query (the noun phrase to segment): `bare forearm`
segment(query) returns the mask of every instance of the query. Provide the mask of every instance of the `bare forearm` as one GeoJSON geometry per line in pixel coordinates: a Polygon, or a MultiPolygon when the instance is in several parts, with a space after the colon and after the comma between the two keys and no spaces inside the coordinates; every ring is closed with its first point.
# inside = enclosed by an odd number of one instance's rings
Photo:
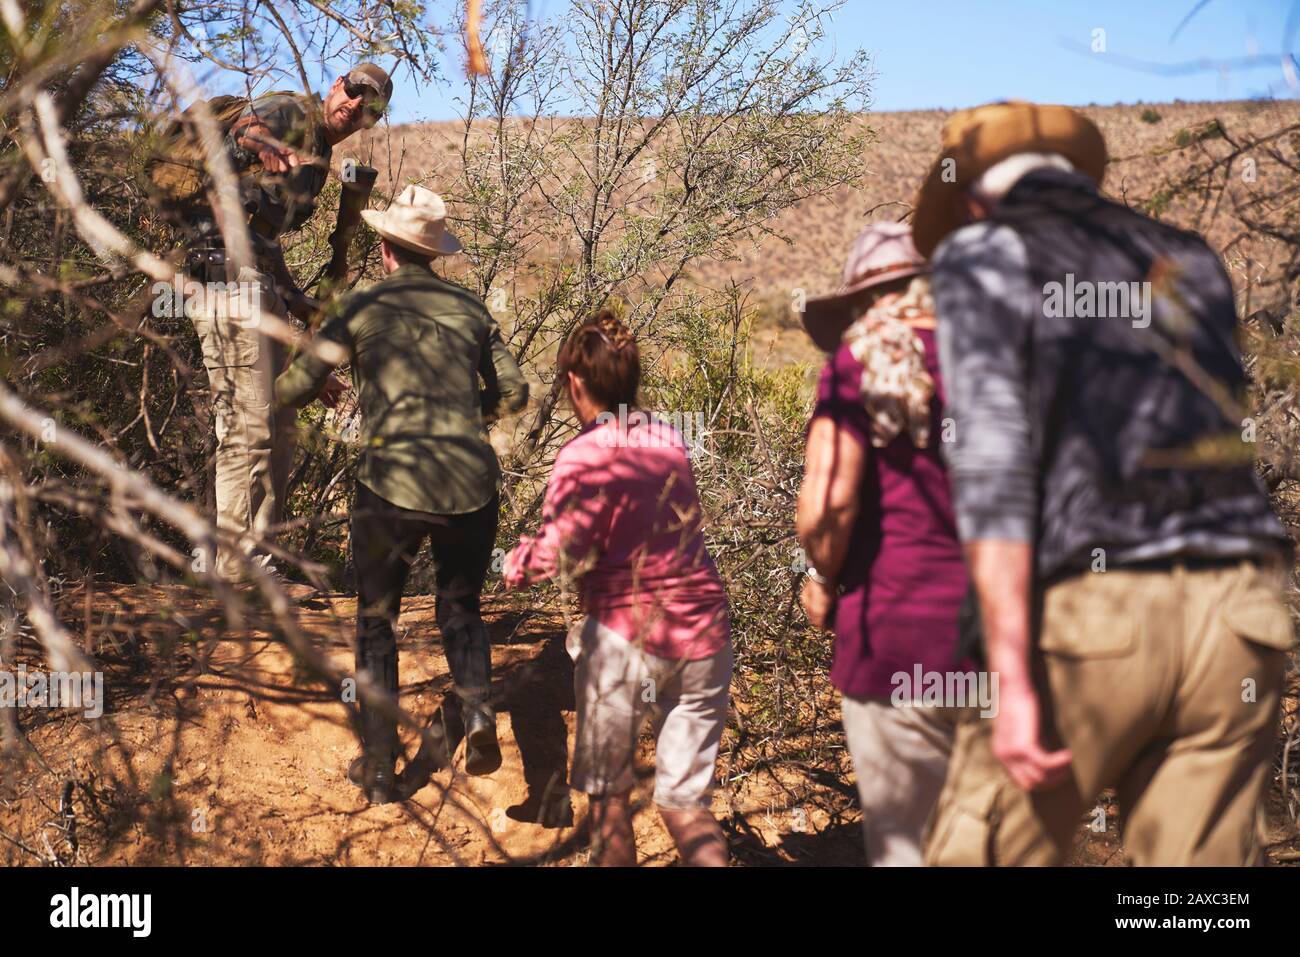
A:
{"type": "Polygon", "coordinates": [[[289,270],[285,261],[282,248],[277,244],[273,252],[268,255],[268,261],[279,288],[287,301],[303,294],[292,274],[289,270]]]}
{"type": "Polygon", "coordinates": [[[269,135],[269,131],[263,124],[248,124],[235,139],[237,147],[255,155],[272,143],[274,138],[269,135]]]}
{"type": "Polygon", "coordinates": [[[802,495],[796,524],[800,540],[808,562],[822,575],[833,580],[837,580],[845,562],[852,530],[857,517],[856,503],[839,508],[818,508],[813,503],[806,504],[802,495]]]}
{"type": "Polygon", "coordinates": [[[834,581],[838,579],[846,558],[853,529],[858,517],[861,486],[866,464],[865,446],[855,436],[826,417],[817,417],[810,427],[805,459],[805,473],[797,504],[796,529],[808,560],[820,574],[834,581]]]}
{"type": "Polygon", "coordinates": [[[319,314],[320,303],[308,295],[298,286],[283,257],[283,250],[278,248],[270,258],[270,264],[277,287],[290,314],[308,326],[313,325],[319,314]]]}
{"type": "Polygon", "coordinates": [[[1029,684],[1029,658],[1031,639],[1032,545],[1026,542],[1005,540],[975,540],[966,545],[967,561],[979,600],[988,665],[1004,684],[1020,687],[1029,684]]]}

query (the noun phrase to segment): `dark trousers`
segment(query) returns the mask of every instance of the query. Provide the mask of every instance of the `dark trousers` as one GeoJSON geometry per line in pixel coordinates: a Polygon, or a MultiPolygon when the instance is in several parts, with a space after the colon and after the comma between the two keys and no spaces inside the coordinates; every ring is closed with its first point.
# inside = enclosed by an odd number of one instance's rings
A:
{"type": "MultiPolygon", "coordinates": [[[[398,618],[403,590],[413,562],[425,541],[429,541],[435,568],[436,598],[435,610],[456,692],[466,710],[487,707],[491,667],[489,637],[480,612],[480,595],[495,543],[499,501],[498,495],[478,511],[460,515],[439,515],[399,508],[358,483],[351,516],[351,539],[358,594],[356,667],[396,696],[398,689],[397,647],[394,626],[398,618]]],[[[362,733],[367,749],[397,751],[397,727],[361,702],[362,733]]]]}

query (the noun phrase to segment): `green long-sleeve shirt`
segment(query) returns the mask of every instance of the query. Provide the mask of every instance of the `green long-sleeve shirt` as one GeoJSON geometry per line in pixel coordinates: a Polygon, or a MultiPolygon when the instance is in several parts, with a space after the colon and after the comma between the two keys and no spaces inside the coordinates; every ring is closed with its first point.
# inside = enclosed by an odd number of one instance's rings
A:
{"type": "MultiPolygon", "coordinates": [[[[485,506],[495,492],[500,473],[496,456],[486,437],[484,411],[517,412],[527,402],[528,386],[484,303],[470,291],[419,266],[403,265],[373,286],[343,296],[317,335],[336,342],[348,349],[361,412],[362,450],[356,479],[378,495],[399,507],[437,514],[463,514],[485,506]]],[[[282,405],[304,406],[317,395],[333,367],[310,352],[302,352],[275,383],[276,398],[282,405]]]]}

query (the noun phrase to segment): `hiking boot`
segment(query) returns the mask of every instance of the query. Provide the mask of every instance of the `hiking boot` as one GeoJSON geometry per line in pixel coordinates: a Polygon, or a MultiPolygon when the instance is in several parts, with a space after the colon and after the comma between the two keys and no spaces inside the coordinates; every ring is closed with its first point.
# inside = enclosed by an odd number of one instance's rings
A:
{"type": "Polygon", "coordinates": [[[368,802],[373,805],[390,803],[397,799],[397,779],[394,760],[372,759],[363,753],[352,761],[347,771],[349,780],[362,790],[368,802]]]}
{"type": "MultiPolygon", "coordinates": [[[[265,570],[290,600],[296,603],[311,599],[321,594],[321,589],[310,583],[291,580],[281,569],[269,564],[265,570]]],[[[241,575],[240,577],[229,579],[228,584],[238,593],[260,594],[261,585],[255,576],[241,575]]]]}
{"type": "Polygon", "coordinates": [[[422,739],[416,756],[406,764],[398,779],[397,796],[402,800],[410,798],[426,785],[433,774],[451,765],[456,741],[449,739],[443,710],[438,709],[422,739]]]}
{"type": "MultiPolygon", "coordinates": [[[[349,776],[366,794],[368,800],[373,804],[389,803],[397,798],[396,761],[403,753],[399,738],[397,724],[363,699],[359,704],[360,732],[362,755],[358,761],[354,761],[349,776]]],[[[398,691],[397,668],[397,654],[395,646],[369,641],[362,641],[358,650],[358,673],[366,673],[377,686],[395,697],[398,691]]]]}
{"type": "Polygon", "coordinates": [[[500,767],[502,760],[497,738],[495,715],[490,709],[484,706],[480,706],[470,711],[465,719],[466,739],[465,770],[470,775],[489,775],[500,767]]]}

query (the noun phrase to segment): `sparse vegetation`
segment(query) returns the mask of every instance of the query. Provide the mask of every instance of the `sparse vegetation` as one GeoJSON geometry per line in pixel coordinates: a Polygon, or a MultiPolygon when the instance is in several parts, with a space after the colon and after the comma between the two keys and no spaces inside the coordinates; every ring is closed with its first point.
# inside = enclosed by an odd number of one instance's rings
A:
{"type": "MultiPolygon", "coordinates": [[[[427,77],[435,71],[418,4],[289,2],[298,20],[276,24],[266,4],[204,4],[187,9],[135,3],[24,4],[29,42],[0,44],[0,209],[5,213],[0,261],[0,549],[10,563],[0,595],[0,661],[39,669],[58,653],[81,655],[105,674],[109,708],[96,722],[62,710],[0,718],[0,863],[573,863],[582,850],[571,820],[546,816],[563,775],[573,711],[563,639],[569,605],[557,589],[522,600],[488,595],[509,755],[498,779],[471,782],[447,769],[404,813],[377,811],[359,827],[344,769],[354,741],[336,681],[351,668],[347,523],[354,408],[307,411],[283,543],[290,567],[323,575],[336,591],[299,609],[277,603],[275,592],[228,594],[194,567],[192,551],[211,497],[212,421],[197,344],[188,319],[153,315],[142,251],[171,253],[177,240],[165,212],[138,185],[148,122],[177,103],[164,68],[114,30],[128,26],[196,70],[232,69],[235,83],[262,82],[271,44],[300,44],[308,32],[357,56],[368,50],[352,23],[399,39],[388,53],[427,77]],[[98,212],[128,244],[110,253],[88,231],[82,207],[98,212]],[[105,458],[78,457],[47,436],[82,437],[105,458]],[[41,171],[66,143],[68,167],[51,181],[41,171]]],[[[789,311],[794,296],[833,290],[848,243],[867,221],[903,217],[938,142],[944,113],[864,114],[870,63],[830,52],[822,8],[801,4],[802,34],[762,3],[608,0],[578,4],[566,23],[524,24],[520,4],[488,3],[485,24],[493,69],[471,87],[463,122],[377,129],[344,152],[382,170],[376,203],[416,179],[447,195],[468,254],[457,277],[486,297],[541,395],[526,414],[494,430],[508,470],[500,547],[534,522],[550,460],[573,429],[552,381],[553,349],[583,312],[615,302],[640,333],[647,358],[646,406],[704,422],[694,466],[709,519],[709,542],[729,587],[736,639],[735,716],[724,740],[718,807],[740,862],[859,863],[859,828],[829,670],[830,638],[809,628],[796,599],[800,568],[792,520],[813,377],[820,362],[789,311]]],[[[1299,122],[1293,104],[1175,104],[1092,108],[1114,157],[1105,188],[1157,217],[1204,232],[1229,265],[1242,305],[1262,472],[1289,527],[1300,531],[1300,443],[1296,434],[1299,122]]],[[[409,588],[402,670],[406,744],[413,753],[449,686],[419,566],[409,588]]],[[[1292,671],[1269,811],[1274,854],[1295,846],[1300,808],[1300,690],[1292,671]]],[[[333,182],[287,258],[299,278],[325,263],[338,186],[333,182]]],[[[378,275],[375,237],[364,229],[356,244],[354,282],[378,275]]],[[[1084,842],[1079,860],[1110,861],[1111,845],[1084,842]]],[[[650,859],[671,860],[664,841],[649,841],[650,859]]]]}

